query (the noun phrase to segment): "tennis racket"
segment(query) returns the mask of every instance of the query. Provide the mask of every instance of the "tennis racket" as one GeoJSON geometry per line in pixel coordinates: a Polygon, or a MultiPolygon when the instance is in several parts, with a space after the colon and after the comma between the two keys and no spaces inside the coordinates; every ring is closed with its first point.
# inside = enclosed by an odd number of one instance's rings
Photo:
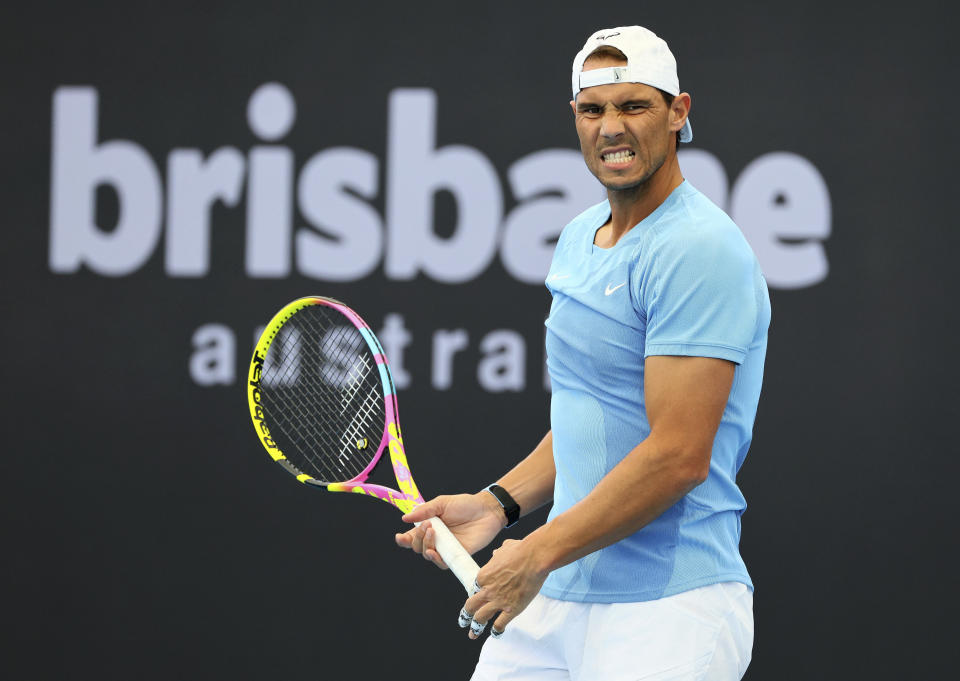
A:
{"type": "MultiPolygon", "coordinates": [[[[358,314],[341,302],[326,297],[307,297],[290,302],[275,315],[260,336],[252,357],[247,388],[250,413],[258,436],[271,458],[302,483],[335,492],[353,492],[382,499],[406,513],[424,501],[410,473],[400,431],[394,385],[387,360],[379,340],[358,314]],[[365,482],[387,451],[399,490],[365,482]]],[[[472,593],[479,566],[439,518],[431,518],[437,551],[468,592],[472,593]]]]}

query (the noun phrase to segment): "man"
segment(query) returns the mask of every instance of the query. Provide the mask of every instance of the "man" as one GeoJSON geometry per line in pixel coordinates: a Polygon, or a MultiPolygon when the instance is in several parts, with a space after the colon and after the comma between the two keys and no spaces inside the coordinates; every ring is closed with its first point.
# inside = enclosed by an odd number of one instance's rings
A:
{"type": "MultiPolygon", "coordinates": [[[[677,157],[678,143],[692,140],[689,94],[680,92],[674,57],[664,41],[645,29],[632,25],[593,33],[574,61],[572,106],[585,164],[607,189],[608,200],[583,212],[562,231],[546,283],[553,296],[545,340],[552,386],[550,431],[530,455],[488,489],[472,495],[439,496],[403,517],[410,522],[440,516],[471,553],[486,546],[508,522],[552,500],[548,521],[520,541],[506,540],[477,575],[478,592],[467,599],[460,618],[474,639],[491,623],[493,638],[484,647],[473,679],[740,679],[749,663],[753,634],[751,581],[739,553],[740,516],[746,505],[734,479],[749,446],[762,377],[770,310],[766,286],[755,257],[735,224],[682,177],[677,157]]],[[[442,566],[428,521],[396,539],[442,566]]]]}

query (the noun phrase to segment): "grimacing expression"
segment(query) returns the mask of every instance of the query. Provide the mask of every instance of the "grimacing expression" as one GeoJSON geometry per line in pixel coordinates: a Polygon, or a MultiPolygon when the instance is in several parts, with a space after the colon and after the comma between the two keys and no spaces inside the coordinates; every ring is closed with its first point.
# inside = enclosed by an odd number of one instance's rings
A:
{"type": "MultiPolygon", "coordinates": [[[[589,169],[606,188],[614,190],[628,189],[644,183],[662,166],[676,141],[676,130],[671,128],[671,111],[661,93],[654,87],[637,83],[616,83],[589,87],[581,90],[572,104],[582,153],[589,169]]],[[[612,66],[624,65],[624,61],[608,57],[588,58],[583,71],[612,66]]]]}

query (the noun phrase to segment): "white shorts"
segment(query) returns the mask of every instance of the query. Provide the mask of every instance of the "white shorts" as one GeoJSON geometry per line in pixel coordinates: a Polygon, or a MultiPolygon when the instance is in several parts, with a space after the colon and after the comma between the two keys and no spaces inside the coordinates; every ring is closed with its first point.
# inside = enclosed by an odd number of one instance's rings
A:
{"type": "Polygon", "coordinates": [[[738,681],[744,674],[751,658],[753,639],[752,591],[741,583],[727,582],[698,588],[654,601],[623,603],[583,603],[557,600],[538,595],[524,611],[508,625],[502,637],[485,641],[472,681],[530,680],[543,681],[738,681]]]}

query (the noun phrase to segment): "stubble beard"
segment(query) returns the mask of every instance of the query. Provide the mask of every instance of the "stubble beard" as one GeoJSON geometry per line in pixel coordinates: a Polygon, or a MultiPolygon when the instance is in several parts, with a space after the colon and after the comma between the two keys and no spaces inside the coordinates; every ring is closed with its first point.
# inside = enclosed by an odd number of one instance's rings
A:
{"type": "MultiPolygon", "coordinates": [[[[640,178],[628,180],[604,180],[598,172],[593,172],[594,176],[598,179],[608,192],[623,193],[624,196],[631,194],[642,195],[646,192],[648,182],[662,167],[666,160],[667,155],[666,154],[654,160],[650,165],[647,170],[640,178]]],[[[600,161],[600,170],[602,170],[602,158],[600,161]]]]}

